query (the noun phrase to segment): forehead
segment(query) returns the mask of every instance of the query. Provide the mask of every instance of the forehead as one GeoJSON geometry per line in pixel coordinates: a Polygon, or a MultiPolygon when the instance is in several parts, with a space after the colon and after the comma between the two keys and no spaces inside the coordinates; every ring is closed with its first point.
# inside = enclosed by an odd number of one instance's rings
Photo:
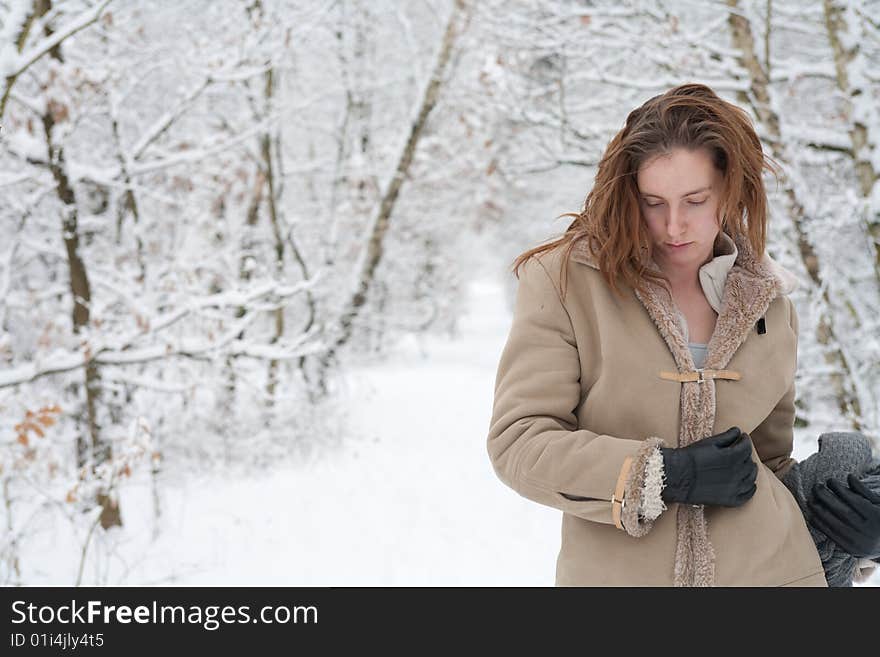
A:
{"type": "Polygon", "coordinates": [[[678,148],[667,154],[659,155],[649,159],[640,166],[637,175],[637,183],[640,192],[645,195],[680,196],[704,187],[712,187],[717,181],[720,174],[714,167],[709,153],[706,149],[688,150],[678,148]]]}

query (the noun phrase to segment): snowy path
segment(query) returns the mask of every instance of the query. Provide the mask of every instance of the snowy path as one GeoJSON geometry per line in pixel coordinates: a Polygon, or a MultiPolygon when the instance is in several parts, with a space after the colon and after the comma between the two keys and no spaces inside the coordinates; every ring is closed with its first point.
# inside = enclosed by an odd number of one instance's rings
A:
{"type": "Polygon", "coordinates": [[[485,449],[496,367],[510,322],[500,282],[479,282],[470,287],[470,311],[460,324],[461,334],[457,340],[435,339],[403,345],[388,363],[349,373],[348,393],[353,401],[352,422],[363,438],[350,441],[348,450],[307,468],[283,468],[258,479],[223,482],[204,480],[164,491],[165,531],[130,571],[125,583],[200,585],[436,585],[553,585],[561,514],[522,498],[495,478],[485,449]]]}

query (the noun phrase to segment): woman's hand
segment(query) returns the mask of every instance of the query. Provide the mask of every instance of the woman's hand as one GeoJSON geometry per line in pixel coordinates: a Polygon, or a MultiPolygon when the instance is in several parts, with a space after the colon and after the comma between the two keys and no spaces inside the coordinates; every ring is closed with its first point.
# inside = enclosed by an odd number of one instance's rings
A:
{"type": "Polygon", "coordinates": [[[733,427],[723,433],[714,435],[682,448],[659,448],[663,456],[666,483],[661,493],[662,500],[669,502],[737,507],[743,504],[753,496],[756,490],[757,466],[751,458],[751,438],[737,427],[733,427]]]}
{"type": "Polygon", "coordinates": [[[872,492],[853,474],[848,474],[849,487],[830,477],[826,483],[819,482],[812,489],[812,498],[807,505],[811,513],[810,522],[843,550],[854,557],[873,559],[880,557],[880,496],[872,492]]]}

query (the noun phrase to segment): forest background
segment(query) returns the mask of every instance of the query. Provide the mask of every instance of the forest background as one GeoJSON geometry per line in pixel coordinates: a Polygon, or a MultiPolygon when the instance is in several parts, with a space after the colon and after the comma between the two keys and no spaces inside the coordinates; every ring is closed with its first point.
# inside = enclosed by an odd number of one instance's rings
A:
{"type": "Polygon", "coordinates": [[[796,457],[812,452],[822,431],[857,429],[876,437],[880,421],[880,2],[874,0],[756,1],[396,0],[1,0],[0,6],[0,584],[289,584],[293,585],[552,584],[559,514],[521,499],[495,479],[485,451],[495,369],[510,321],[514,255],[565,230],[561,213],[580,210],[605,146],[634,106],[678,83],[700,81],[748,111],[781,176],[766,179],[771,205],[769,252],[802,283],[793,296],[800,317],[796,457]]]}

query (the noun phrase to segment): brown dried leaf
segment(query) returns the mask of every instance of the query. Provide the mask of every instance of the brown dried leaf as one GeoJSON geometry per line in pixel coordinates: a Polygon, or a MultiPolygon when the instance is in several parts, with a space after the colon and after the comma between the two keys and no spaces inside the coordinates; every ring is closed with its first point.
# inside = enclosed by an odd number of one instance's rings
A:
{"type": "Polygon", "coordinates": [[[69,109],[66,104],[60,102],[53,99],[47,103],[47,108],[52,117],[53,121],[56,123],[60,123],[69,119],[69,109]]]}

